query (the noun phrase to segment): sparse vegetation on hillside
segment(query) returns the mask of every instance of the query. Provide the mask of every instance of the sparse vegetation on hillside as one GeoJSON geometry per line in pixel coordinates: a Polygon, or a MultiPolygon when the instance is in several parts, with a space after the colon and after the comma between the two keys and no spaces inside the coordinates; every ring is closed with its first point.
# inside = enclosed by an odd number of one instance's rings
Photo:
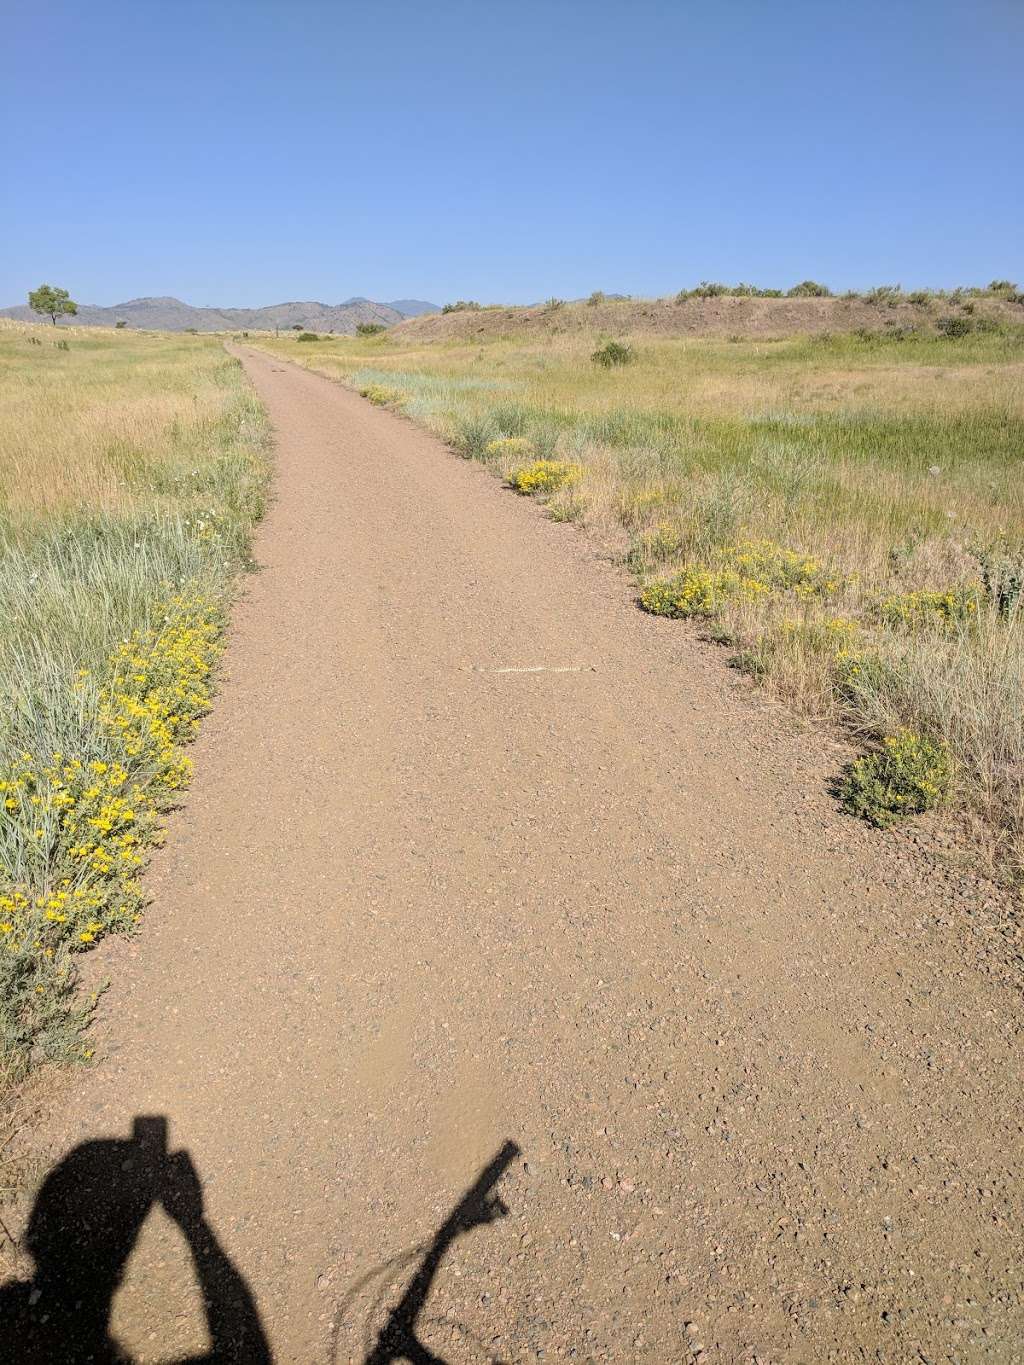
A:
{"type": "Polygon", "coordinates": [[[706,622],[702,629],[728,644],[739,667],[794,708],[877,743],[906,730],[948,755],[952,801],[985,817],[1003,869],[1024,869],[1024,639],[1020,584],[1024,581],[1024,488],[1019,477],[1024,411],[1018,375],[1024,356],[1024,327],[988,316],[982,329],[968,328],[905,327],[774,340],[645,339],[642,351],[613,377],[591,361],[594,334],[524,335],[431,348],[419,340],[403,351],[398,333],[385,357],[351,341],[340,354],[310,348],[303,361],[358,387],[384,385],[389,401],[504,477],[534,460],[578,466],[579,475],[563,487],[542,492],[552,516],[576,521],[619,551],[639,580],[649,609],[706,622]]]}
{"type": "Polygon", "coordinates": [[[91,1005],[75,993],[75,958],[107,934],[130,931],[144,902],[137,876],[160,829],[160,814],[188,781],[189,761],[183,750],[209,700],[212,670],[233,577],[247,562],[250,530],[262,511],[266,479],[264,417],[236,362],[225,355],[218,341],[78,330],[67,356],[37,346],[30,326],[0,328],[3,406],[0,421],[0,1068],[11,1082],[35,1059],[81,1055],[80,1027],[91,1005]]]}

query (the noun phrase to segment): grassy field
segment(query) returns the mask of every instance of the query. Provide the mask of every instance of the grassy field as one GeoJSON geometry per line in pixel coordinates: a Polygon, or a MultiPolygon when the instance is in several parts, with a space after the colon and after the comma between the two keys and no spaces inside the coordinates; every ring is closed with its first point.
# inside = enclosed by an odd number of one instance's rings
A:
{"type": "Polygon", "coordinates": [[[1024,570],[1024,327],[992,323],[957,338],[920,330],[910,335],[839,335],[779,340],[618,338],[633,349],[624,364],[602,365],[591,357],[607,339],[588,333],[430,342],[397,334],[369,339],[260,339],[258,344],[345,382],[431,428],[465,455],[545,498],[551,516],[580,523],[629,563],[651,609],[698,618],[737,664],[797,710],[858,735],[868,749],[906,729],[912,744],[937,745],[952,776],[952,796],[1002,873],[1015,877],[1024,866],[1024,610],[1018,602],[1024,570]]]}
{"type": "Polygon", "coordinates": [[[189,779],[186,745],[209,699],[224,615],[234,578],[247,563],[251,530],[263,507],[268,469],[265,419],[238,366],[216,337],[173,336],[0,323],[0,1072],[15,1081],[32,1061],[87,1051],[79,1028],[90,1006],[75,990],[75,956],[109,933],[133,928],[144,901],[137,877],[166,810],[189,779]]]}

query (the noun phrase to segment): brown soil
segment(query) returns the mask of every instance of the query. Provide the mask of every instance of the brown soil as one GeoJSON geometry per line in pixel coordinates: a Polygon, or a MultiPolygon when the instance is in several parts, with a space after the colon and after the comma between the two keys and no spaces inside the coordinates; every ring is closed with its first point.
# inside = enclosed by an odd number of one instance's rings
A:
{"type": "Polygon", "coordinates": [[[895,835],[876,835],[841,815],[826,790],[841,756],[758,700],[682,627],[637,612],[625,580],[586,541],[407,423],[318,376],[250,352],[243,358],[278,430],[277,500],[257,542],[261,569],[235,614],[222,693],[196,747],[196,784],[150,879],[156,900],[135,943],[110,947],[99,1068],[75,1080],[51,1129],[54,1157],[85,1138],[128,1137],[136,1115],[163,1115],[203,1181],[204,1215],[181,1163],[162,1158],[158,1125],[144,1127],[145,1142],[102,1150],[78,1190],[91,1214],[59,1229],[57,1258],[106,1235],[102,1212],[158,1170],[156,1206],[144,1224],[113,1307],[112,1332],[142,1361],[167,1361],[204,1347],[204,1315],[186,1240],[209,1295],[220,1360],[265,1360],[260,1330],[280,1362],[419,1360],[1014,1361],[1022,1360],[1020,962],[981,886],[895,835]]]}
{"type": "MultiPolygon", "coordinates": [[[[492,308],[420,316],[392,328],[388,336],[405,343],[584,333],[619,335],[703,336],[781,338],[802,334],[845,333],[860,328],[881,332],[896,326],[915,326],[930,330],[938,316],[963,313],[959,306],[942,301],[921,307],[902,302],[893,307],[871,305],[859,299],[823,298],[770,299],[725,296],[709,299],[689,299],[679,305],[672,300],[635,300],[603,303],[593,307],[575,302],[553,310],[544,305],[527,308],[492,308]]],[[[976,314],[1024,323],[1024,307],[995,300],[978,300],[975,305],[976,314]]]]}

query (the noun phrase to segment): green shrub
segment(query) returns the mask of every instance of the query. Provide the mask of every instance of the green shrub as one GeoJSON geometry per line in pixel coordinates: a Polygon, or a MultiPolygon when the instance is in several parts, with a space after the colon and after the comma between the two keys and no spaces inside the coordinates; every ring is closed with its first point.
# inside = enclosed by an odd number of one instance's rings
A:
{"type": "Polygon", "coordinates": [[[840,786],[840,797],[847,810],[881,829],[903,817],[924,812],[939,805],[948,794],[951,780],[951,765],[947,747],[905,729],[883,739],[881,748],[856,760],[848,766],[840,786]]]}
{"type": "Polygon", "coordinates": [[[320,340],[318,334],[307,331],[303,331],[295,338],[300,342],[316,342],[320,340]]]}
{"type": "Polygon", "coordinates": [[[928,290],[917,290],[911,292],[906,295],[907,302],[916,306],[924,306],[930,303],[933,296],[928,290]]]}
{"type": "Polygon", "coordinates": [[[981,569],[983,586],[986,596],[1001,618],[1009,620],[1018,610],[1024,598],[1024,541],[1013,543],[1004,533],[994,544],[975,551],[975,556],[981,569]]]}
{"type": "Polygon", "coordinates": [[[971,332],[974,328],[973,322],[968,318],[952,315],[945,315],[936,321],[936,330],[942,335],[950,339],[962,338],[971,332]]]}
{"type": "Polygon", "coordinates": [[[127,321],[123,319],[119,319],[115,324],[115,328],[119,330],[127,328],[127,321]]]}
{"type": "Polygon", "coordinates": [[[360,395],[375,405],[384,406],[399,401],[403,396],[400,390],[380,384],[372,383],[359,389],[360,395]]]}
{"type": "Polygon", "coordinates": [[[356,335],[363,337],[372,337],[384,333],[387,329],[382,323],[363,322],[356,325],[356,335]]]}
{"type": "Polygon", "coordinates": [[[864,302],[878,306],[895,306],[903,297],[902,290],[899,284],[893,285],[879,285],[867,291],[864,295],[864,302]]]}
{"type": "Polygon", "coordinates": [[[633,362],[636,358],[636,353],[634,348],[628,345],[614,341],[610,341],[592,353],[591,358],[593,362],[607,368],[626,365],[633,362]]]}
{"type": "Polygon", "coordinates": [[[827,286],[812,280],[805,280],[790,288],[787,292],[787,297],[829,297],[832,293],[827,286]]]}
{"type": "Polygon", "coordinates": [[[472,300],[458,300],[458,301],[444,304],[441,311],[444,314],[461,311],[472,311],[481,309],[480,303],[472,300]]]}

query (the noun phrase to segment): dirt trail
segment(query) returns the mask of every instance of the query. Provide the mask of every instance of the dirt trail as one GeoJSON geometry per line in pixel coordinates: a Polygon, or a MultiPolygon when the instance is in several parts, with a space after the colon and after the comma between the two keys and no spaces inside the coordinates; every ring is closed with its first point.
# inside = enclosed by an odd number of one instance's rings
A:
{"type": "MultiPolygon", "coordinates": [[[[250,351],[243,358],[278,431],[277,498],[256,547],[262,565],[234,619],[223,691],[195,749],[196,784],[150,879],[156,898],[137,943],[122,948],[106,1009],[113,1054],[75,1086],[54,1135],[57,1152],[89,1137],[128,1136],[134,1115],[167,1115],[172,1146],[188,1148],[204,1187],[206,1224],[247,1284],[277,1362],[387,1361],[408,1330],[448,1362],[569,1358],[625,1361],[1022,1360],[1019,998],[956,900],[958,883],[838,814],[825,791],[837,758],[746,692],[680,627],[636,612],[622,579],[573,529],[555,524],[407,423],[323,379],[250,351]],[[403,1303],[422,1245],[442,1237],[403,1303]]],[[[146,1220],[113,1311],[113,1332],[144,1361],[170,1360],[204,1347],[200,1296],[179,1227],[160,1210],[146,1220]]],[[[222,1359],[263,1359],[253,1337],[222,1359]]]]}

